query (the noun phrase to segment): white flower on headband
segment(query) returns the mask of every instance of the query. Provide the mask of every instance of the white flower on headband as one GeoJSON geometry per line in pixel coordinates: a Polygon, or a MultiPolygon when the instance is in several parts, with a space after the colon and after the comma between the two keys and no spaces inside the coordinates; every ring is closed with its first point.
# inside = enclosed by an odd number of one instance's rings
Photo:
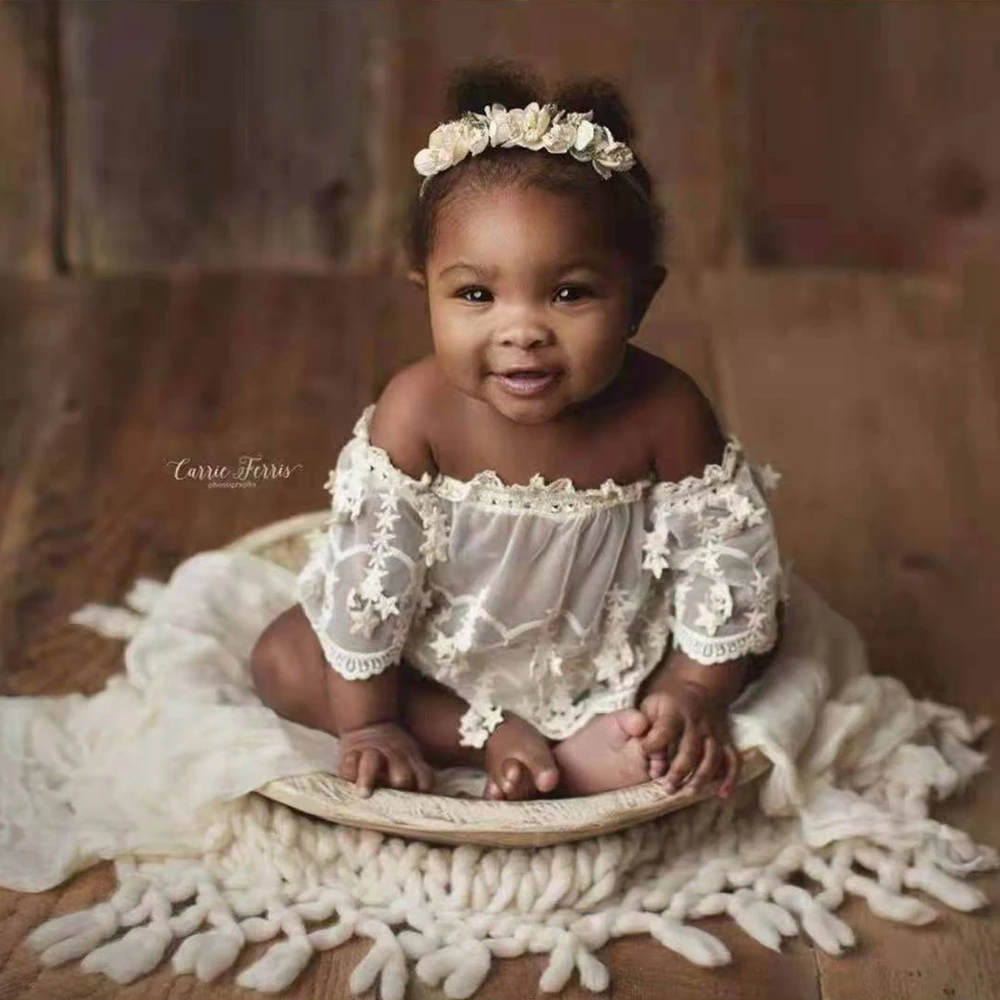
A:
{"type": "Polygon", "coordinates": [[[479,155],[489,146],[509,148],[515,146],[558,154],[568,153],[578,160],[591,163],[602,178],[609,179],[613,172],[627,171],[635,165],[634,153],[625,143],[615,141],[609,128],[592,123],[593,112],[568,112],[551,104],[540,105],[533,101],[524,108],[508,109],[497,103],[486,107],[483,114],[468,111],[460,118],[439,125],[430,135],[427,147],[417,152],[413,162],[418,174],[428,178],[458,163],[468,155],[479,155]]]}

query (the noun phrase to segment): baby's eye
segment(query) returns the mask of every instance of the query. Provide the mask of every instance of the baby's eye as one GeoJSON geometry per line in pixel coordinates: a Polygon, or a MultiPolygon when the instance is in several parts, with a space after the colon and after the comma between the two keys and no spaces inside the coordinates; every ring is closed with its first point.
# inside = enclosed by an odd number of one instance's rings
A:
{"type": "MultiPolygon", "coordinates": [[[[464,301],[476,304],[484,304],[490,300],[492,294],[482,286],[467,286],[456,292],[456,296],[464,301]]],[[[591,290],[587,286],[577,285],[563,285],[556,292],[557,301],[565,303],[574,302],[591,294],[591,290]],[[569,297],[559,297],[564,292],[570,293],[569,297]]]]}
{"type": "Polygon", "coordinates": [[[590,294],[590,289],[585,286],[579,285],[563,285],[557,291],[557,300],[565,303],[577,301],[581,298],[590,294]],[[568,291],[574,294],[572,298],[558,298],[561,292],[568,291]]]}

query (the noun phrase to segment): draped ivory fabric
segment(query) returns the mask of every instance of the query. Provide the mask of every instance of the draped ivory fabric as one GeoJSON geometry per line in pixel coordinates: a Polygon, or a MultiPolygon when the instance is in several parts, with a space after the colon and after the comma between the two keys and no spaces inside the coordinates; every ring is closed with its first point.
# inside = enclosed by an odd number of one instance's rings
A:
{"type": "Polygon", "coordinates": [[[721,462],[679,482],[646,480],[579,490],[567,479],[506,485],[490,470],[465,481],[427,473],[418,481],[397,468],[368,435],[375,405],[365,407],[327,482],[333,508],[326,530],[316,535],[310,559],[298,578],[297,597],[315,630],[330,666],[351,680],[373,677],[405,656],[412,666],[457,692],[470,706],[460,723],[460,743],[481,747],[508,710],[526,719],[550,739],[563,740],[595,716],[634,705],[642,681],[660,663],[670,638],[693,659],[710,664],[772,649],[777,636],[776,608],[783,589],[783,571],[765,491],[776,483],[776,472],[752,465],[737,438],[728,439],[721,462]]]}
{"type": "Polygon", "coordinates": [[[607,989],[610,973],[594,953],[611,938],[644,933],[701,966],[719,966],[732,958],[724,943],[692,924],[705,915],[724,914],[762,945],[778,951],[784,937],[802,932],[831,955],[853,945],[854,933],[834,912],[847,894],[859,895],[881,917],[920,925],[936,918],[928,898],[964,911],[984,906],[985,896],[963,879],[998,865],[997,851],[932,818],[932,803],[955,793],[985,767],[985,756],[970,746],[990,724],[953,708],[912,698],[900,680],[869,674],[857,630],[791,572],[785,636],[768,671],[733,706],[733,738],[740,749],[759,746],[774,764],[771,772],[726,803],[713,799],[620,833],[544,849],[445,848],[317,821],[248,792],[275,778],[336,768],[337,739],[280,719],[258,702],[248,673],[248,654],[262,627],[295,600],[295,574],[254,555],[222,550],[196,554],[179,565],[167,584],[138,580],[121,608],[86,606],[72,620],[127,639],[123,671],[94,697],[0,698],[0,885],[23,891],[46,890],[101,859],[114,859],[120,886],[106,902],[44,922],[28,937],[46,966],[83,958],[83,969],[129,983],[169,960],[174,971],[212,981],[232,967],[248,942],[275,941],[262,957],[238,974],[238,984],[271,993],[288,987],[316,954],[360,935],[373,943],[350,977],[355,994],[377,985],[382,1000],[402,1000],[410,972],[453,997],[470,997],[482,984],[494,959],[530,953],[549,954],[539,988],[558,992],[574,975],[590,991],[607,989]]]}

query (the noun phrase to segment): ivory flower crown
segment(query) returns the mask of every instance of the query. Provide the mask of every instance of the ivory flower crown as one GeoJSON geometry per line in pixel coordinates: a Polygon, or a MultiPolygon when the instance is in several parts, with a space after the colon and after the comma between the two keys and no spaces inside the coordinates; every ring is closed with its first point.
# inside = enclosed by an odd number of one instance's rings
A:
{"type": "Polygon", "coordinates": [[[593,111],[571,112],[550,103],[531,102],[526,107],[509,109],[498,103],[486,106],[483,114],[467,111],[461,117],[438,125],[430,134],[427,147],[417,153],[413,161],[416,171],[425,178],[420,189],[421,196],[430,177],[455,165],[469,155],[478,155],[488,147],[519,147],[559,154],[568,153],[578,160],[591,163],[601,178],[609,179],[613,172],[628,172],[636,163],[632,150],[624,143],[616,141],[608,127],[593,123],[593,111]]]}

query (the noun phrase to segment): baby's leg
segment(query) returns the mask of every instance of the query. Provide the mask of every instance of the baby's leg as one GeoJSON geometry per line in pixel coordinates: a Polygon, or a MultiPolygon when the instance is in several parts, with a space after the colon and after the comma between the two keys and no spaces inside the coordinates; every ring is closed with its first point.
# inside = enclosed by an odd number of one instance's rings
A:
{"type": "MultiPolygon", "coordinates": [[[[403,659],[399,666],[399,725],[412,735],[427,762],[438,767],[461,765],[478,768],[489,773],[496,792],[489,797],[518,799],[537,796],[541,772],[551,769],[556,777],[549,742],[531,726],[516,718],[508,720],[486,747],[478,748],[460,745],[460,722],[469,705],[454,692],[420,673],[403,659]]],[[[339,731],[332,703],[343,706],[347,699],[357,698],[357,682],[343,678],[329,667],[313,630],[298,604],[273,621],[258,640],[251,657],[252,676],[262,701],[282,716],[299,723],[337,735],[339,731]]]]}
{"type": "Polygon", "coordinates": [[[329,669],[318,641],[300,606],[296,605],[277,617],[259,637],[251,653],[251,674],[258,694],[264,704],[286,719],[316,729],[337,735],[337,727],[329,707],[327,677],[329,669]]]}
{"type": "MultiPolygon", "coordinates": [[[[318,640],[300,605],[295,605],[272,622],[258,640],[251,654],[251,673],[262,702],[284,718],[338,736],[337,722],[330,706],[331,698],[352,698],[351,686],[358,683],[339,676],[327,663],[318,640]]],[[[437,766],[460,765],[483,767],[484,750],[459,745],[459,721],[467,706],[457,695],[418,672],[404,660],[400,663],[400,689],[401,723],[419,743],[427,761],[437,766]]]]}
{"type": "Polygon", "coordinates": [[[462,745],[459,741],[461,719],[469,705],[454,692],[418,671],[403,658],[401,662],[401,703],[404,726],[418,741],[429,763],[437,767],[460,766],[484,768],[485,749],[462,745]]]}

